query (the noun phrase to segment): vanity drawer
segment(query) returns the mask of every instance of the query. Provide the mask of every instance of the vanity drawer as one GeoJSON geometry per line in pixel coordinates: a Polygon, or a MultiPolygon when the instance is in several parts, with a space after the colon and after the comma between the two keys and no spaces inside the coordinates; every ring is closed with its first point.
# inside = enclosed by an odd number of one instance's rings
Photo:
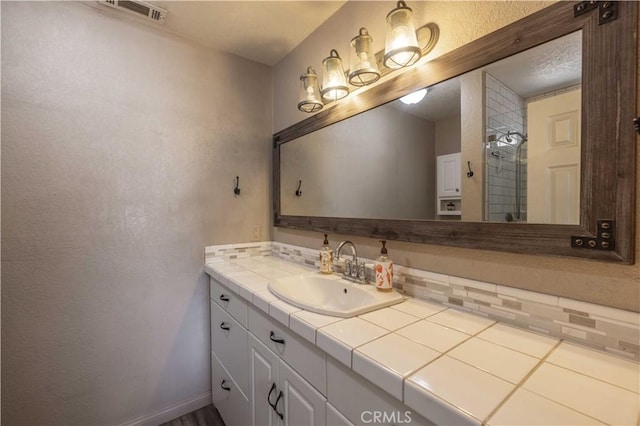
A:
{"type": "Polygon", "coordinates": [[[249,406],[248,399],[228,372],[223,366],[220,361],[212,351],[212,401],[227,425],[249,425],[249,406]]]}
{"type": "Polygon", "coordinates": [[[214,279],[210,277],[210,297],[219,305],[229,313],[241,324],[246,328],[247,326],[247,304],[245,300],[214,279]]]}
{"type": "Polygon", "coordinates": [[[318,390],[322,395],[326,395],[326,360],[325,353],[306,342],[289,330],[253,308],[249,308],[249,331],[253,334],[270,349],[278,355],[298,373],[302,376],[318,390]],[[284,344],[275,342],[278,338],[284,340],[284,344]]]}
{"type": "Polygon", "coordinates": [[[219,306],[215,303],[211,301],[211,342],[212,350],[246,395],[248,391],[248,342],[247,344],[248,335],[246,329],[241,325],[219,306]]]}

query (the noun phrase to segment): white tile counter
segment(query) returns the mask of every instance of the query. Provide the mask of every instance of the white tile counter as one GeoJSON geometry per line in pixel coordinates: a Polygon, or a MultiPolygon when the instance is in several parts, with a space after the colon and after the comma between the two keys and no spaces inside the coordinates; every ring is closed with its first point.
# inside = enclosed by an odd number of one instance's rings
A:
{"type": "Polygon", "coordinates": [[[605,424],[639,425],[640,416],[640,364],[563,341],[501,324],[493,320],[422,300],[408,299],[403,303],[348,319],[326,316],[302,310],[279,299],[268,290],[269,280],[300,273],[312,273],[317,271],[275,257],[263,256],[209,263],[204,267],[208,274],[280,323],[395,397],[420,414],[438,424],[534,425],[605,424]]]}

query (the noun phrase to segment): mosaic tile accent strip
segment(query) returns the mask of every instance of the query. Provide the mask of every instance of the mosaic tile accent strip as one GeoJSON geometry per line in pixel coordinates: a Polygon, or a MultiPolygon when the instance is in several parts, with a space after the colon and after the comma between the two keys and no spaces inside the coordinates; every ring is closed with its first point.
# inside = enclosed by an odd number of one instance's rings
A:
{"type": "Polygon", "coordinates": [[[271,242],[256,242],[254,243],[233,244],[209,246],[205,248],[205,263],[210,263],[226,261],[237,259],[248,258],[256,256],[271,256],[272,246],[271,242]]]}
{"type": "Polygon", "coordinates": [[[424,278],[427,272],[399,266],[396,279],[403,282],[403,290],[408,295],[424,299],[434,300],[456,309],[461,309],[521,328],[563,339],[629,358],[640,360],[640,314],[543,294],[486,283],[481,284],[495,287],[494,291],[483,290],[474,286],[462,285],[459,277],[449,277],[449,284],[444,286],[442,282],[434,283],[424,278]],[[573,306],[576,302],[580,305],[580,310],[564,307],[568,304],[573,306]],[[606,316],[599,311],[603,308],[607,308],[606,316]]]}
{"type": "MultiPolygon", "coordinates": [[[[640,314],[595,304],[479,281],[411,268],[396,264],[394,268],[394,287],[409,296],[439,302],[452,308],[462,310],[521,328],[584,345],[624,357],[640,360],[640,314]]],[[[276,242],[253,243],[213,246],[205,248],[205,262],[216,262],[260,256],[273,256],[309,267],[319,268],[319,250],[276,242]]],[[[367,263],[367,278],[373,281],[373,259],[360,258],[367,263]]]]}

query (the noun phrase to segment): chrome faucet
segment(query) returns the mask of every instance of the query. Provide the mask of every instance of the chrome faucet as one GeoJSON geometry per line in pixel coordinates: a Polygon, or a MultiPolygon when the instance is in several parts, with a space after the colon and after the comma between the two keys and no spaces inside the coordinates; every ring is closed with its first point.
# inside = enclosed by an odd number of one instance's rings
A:
{"type": "Polygon", "coordinates": [[[357,250],[353,242],[345,240],[338,245],[335,251],[335,256],[336,260],[340,260],[340,253],[343,247],[346,245],[350,246],[352,250],[352,260],[345,260],[345,267],[343,273],[343,278],[362,284],[367,284],[364,262],[359,262],[357,256],[357,250]]]}

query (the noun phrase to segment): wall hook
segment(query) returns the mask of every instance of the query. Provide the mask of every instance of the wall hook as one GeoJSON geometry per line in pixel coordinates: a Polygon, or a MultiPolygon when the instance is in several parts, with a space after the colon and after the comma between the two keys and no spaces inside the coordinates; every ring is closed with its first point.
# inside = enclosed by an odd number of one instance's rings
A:
{"type": "Polygon", "coordinates": [[[468,170],[469,170],[466,174],[468,178],[470,178],[474,176],[474,172],[471,170],[470,161],[467,162],[468,166],[468,170]]]}
{"type": "Polygon", "coordinates": [[[298,198],[299,197],[302,195],[301,186],[302,182],[303,181],[299,180],[297,190],[296,189],[295,194],[298,198]]]}
{"type": "Polygon", "coordinates": [[[634,127],[635,131],[639,134],[640,134],[640,117],[637,117],[633,119],[634,127]]]}
{"type": "Polygon", "coordinates": [[[241,194],[240,193],[239,182],[239,176],[236,176],[236,182],[234,190],[234,194],[237,195],[241,194]]]}

